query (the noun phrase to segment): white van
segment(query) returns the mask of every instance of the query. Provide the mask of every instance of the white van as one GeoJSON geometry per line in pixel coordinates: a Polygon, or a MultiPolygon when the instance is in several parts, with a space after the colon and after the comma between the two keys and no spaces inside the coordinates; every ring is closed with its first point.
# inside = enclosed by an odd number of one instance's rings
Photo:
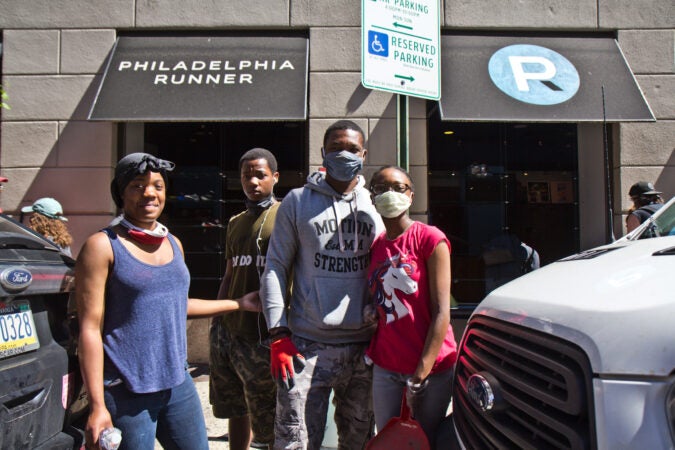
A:
{"type": "Polygon", "coordinates": [[[582,449],[671,449],[675,447],[675,201],[674,197],[650,219],[629,235],[613,243],[565,258],[519,278],[491,292],[470,317],[462,339],[453,386],[453,412],[439,436],[438,448],[490,449],[495,448],[539,449],[544,448],[582,449]]]}

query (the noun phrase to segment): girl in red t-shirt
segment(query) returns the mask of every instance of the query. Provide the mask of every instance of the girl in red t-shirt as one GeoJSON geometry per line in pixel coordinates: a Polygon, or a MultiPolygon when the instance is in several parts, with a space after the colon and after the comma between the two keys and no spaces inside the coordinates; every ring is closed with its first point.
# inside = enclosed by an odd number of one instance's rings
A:
{"type": "Polygon", "coordinates": [[[373,321],[377,320],[377,328],[366,354],[374,362],[373,401],[377,428],[381,430],[390,419],[399,415],[404,389],[414,418],[420,422],[433,447],[435,429],[445,416],[450,402],[452,370],[457,356],[456,344],[450,323],[450,244],[444,233],[437,228],[411,219],[407,212],[414,197],[414,186],[408,172],[396,166],[384,166],[373,175],[370,185],[372,200],[383,220],[386,230],[376,238],[371,248],[371,260],[369,270],[369,286],[373,302],[368,309],[373,321]]]}

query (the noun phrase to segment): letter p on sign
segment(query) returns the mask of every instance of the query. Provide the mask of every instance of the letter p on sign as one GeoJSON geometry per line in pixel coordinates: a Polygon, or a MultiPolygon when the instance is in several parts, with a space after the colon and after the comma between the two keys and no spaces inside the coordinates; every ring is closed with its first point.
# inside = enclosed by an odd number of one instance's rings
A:
{"type": "Polygon", "coordinates": [[[522,102],[539,105],[552,105],[562,103],[571,99],[577,92],[580,86],[580,79],[579,74],[573,64],[562,55],[550,49],[540,46],[525,44],[516,44],[501,48],[492,55],[487,66],[490,78],[497,88],[512,98],[522,102]]]}
{"type": "Polygon", "coordinates": [[[530,91],[528,80],[551,80],[556,74],[556,69],[554,63],[544,57],[536,56],[508,56],[509,60],[518,90],[523,91],[530,91]],[[542,68],[544,70],[532,70],[542,68]],[[529,71],[525,69],[530,69],[529,71]]]}

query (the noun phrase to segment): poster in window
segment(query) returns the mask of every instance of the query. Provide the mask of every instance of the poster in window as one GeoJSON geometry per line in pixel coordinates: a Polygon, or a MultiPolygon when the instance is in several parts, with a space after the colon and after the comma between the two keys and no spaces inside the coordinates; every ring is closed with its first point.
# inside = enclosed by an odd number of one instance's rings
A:
{"type": "Polygon", "coordinates": [[[528,203],[550,203],[550,197],[549,182],[528,182],[528,203]]]}
{"type": "Polygon", "coordinates": [[[573,203],[573,189],[571,181],[556,181],[551,183],[551,203],[573,203]]]}

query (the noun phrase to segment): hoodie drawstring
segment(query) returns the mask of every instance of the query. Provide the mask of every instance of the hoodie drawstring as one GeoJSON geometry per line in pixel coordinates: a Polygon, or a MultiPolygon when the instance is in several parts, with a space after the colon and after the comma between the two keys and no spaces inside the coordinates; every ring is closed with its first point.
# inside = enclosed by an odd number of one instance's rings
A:
{"type": "Polygon", "coordinates": [[[339,248],[340,252],[344,252],[344,239],[343,241],[340,219],[336,208],[336,204],[338,200],[334,195],[332,198],[333,200],[332,207],[336,221],[338,232],[339,248]]]}
{"type": "MultiPolygon", "coordinates": [[[[353,248],[353,253],[357,253],[358,249],[358,222],[357,224],[358,211],[357,192],[353,191],[352,199],[348,201],[353,218],[354,243],[353,248]]],[[[341,222],[336,207],[336,203],[340,200],[333,195],[333,202],[332,207],[337,224],[339,245],[340,252],[344,252],[346,249],[346,245],[343,238],[341,222]]]]}
{"type": "Polygon", "coordinates": [[[358,246],[358,224],[357,220],[358,214],[358,208],[357,191],[354,189],[353,194],[354,208],[351,208],[352,202],[349,203],[352,211],[354,228],[354,240],[353,253],[357,254],[358,246]]]}

